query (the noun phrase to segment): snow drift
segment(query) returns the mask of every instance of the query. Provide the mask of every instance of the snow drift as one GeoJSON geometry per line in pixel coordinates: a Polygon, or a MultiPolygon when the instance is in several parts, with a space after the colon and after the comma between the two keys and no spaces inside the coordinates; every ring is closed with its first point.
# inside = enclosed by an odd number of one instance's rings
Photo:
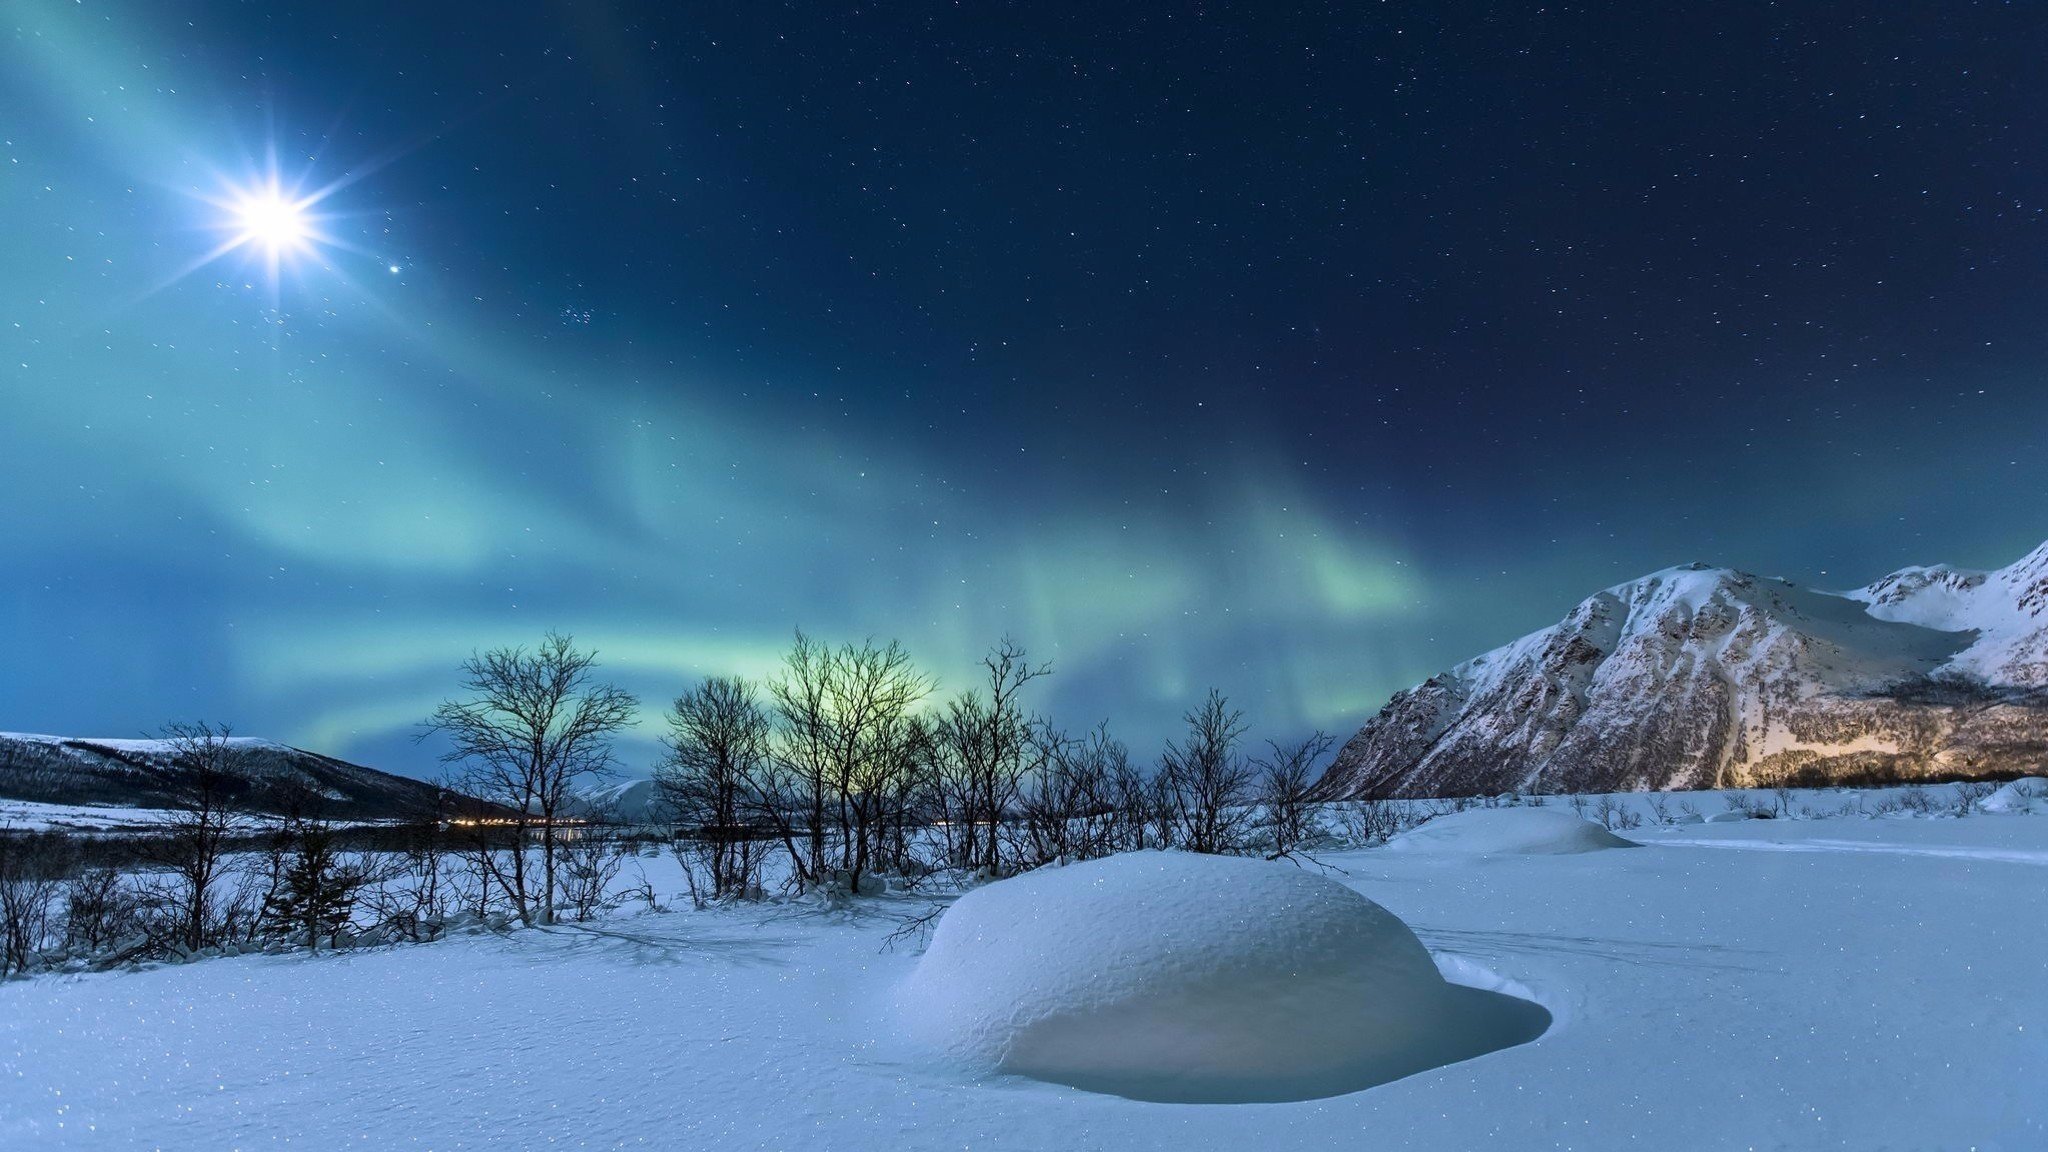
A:
{"type": "Polygon", "coordinates": [[[1468,810],[1438,817],[1387,842],[1387,850],[1464,855],[1538,855],[1571,854],[1639,846],[1565,810],[1516,807],[1468,810]]]}
{"type": "Polygon", "coordinates": [[[1131,1098],[1175,1102],[1239,1102],[1301,1100],[1341,1094],[1532,1039],[1548,1027],[1548,1012],[1526,1000],[1447,983],[1416,936],[1394,914],[1338,883],[1287,864],[1179,853],[1143,852],[1032,873],[969,892],[943,915],[925,954],[902,988],[898,1007],[911,1037],[981,1072],[1005,1072],[1131,1098]]]}
{"type": "Polygon", "coordinates": [[[2048,780],[2041,777],[2025,777],[2006,783],[1978,802],[1978,807],[1984,812],[1999,813],[2027,812],[2038,802],[2048,797],[2048,780]]]}

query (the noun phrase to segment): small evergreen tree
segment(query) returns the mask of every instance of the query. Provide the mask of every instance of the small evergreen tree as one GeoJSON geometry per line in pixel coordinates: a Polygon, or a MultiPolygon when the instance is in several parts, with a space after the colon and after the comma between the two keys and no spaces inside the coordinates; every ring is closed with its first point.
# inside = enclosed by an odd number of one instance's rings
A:
{"type": "Polygon", "coordinates": [[[336,849],[331,829],[315,821],[297,821],[292,830],[292,853],[279,885],[266,901],[265,916],[282,935],[303,940],[309,949],[318,949],[321,939],[331,941],[350,921],[358,893],[368,879],[361,870],[345,863],[336,849]]]}

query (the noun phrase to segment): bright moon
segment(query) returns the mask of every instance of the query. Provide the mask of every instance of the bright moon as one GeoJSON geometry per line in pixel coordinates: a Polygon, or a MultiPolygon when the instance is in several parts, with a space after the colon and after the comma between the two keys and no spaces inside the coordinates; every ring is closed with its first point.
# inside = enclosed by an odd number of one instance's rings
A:
{"type": "Polygon", "coordinates": [[[241,230],[240,243],[259,245],[273,255],[306,247],[312,233],[305,211],[308,203],[289,199],[281,194],[274,184],[242,197],[234,208],[241,230]]]}
{"type": "Polygon", "coordinates": [[[220,237],[219,244],[174,276],[174,280],[237,251],[266,268],[274,301],[288,268],[294,272],[302,262],[312,260],[331,273],[322,255],[330,247],[350,248],[326,230],[334,215],[319,210],[328,197],[345,183],[338,180],[308,192],[302,183],[282,180],[273,161],[266,172],[250,172],[247,182],[234,180],[223,173],[216,174],[220,182],[215,194],[195,193],[195,198],[212,206],[218,213],[208,225],[220,237]]]}

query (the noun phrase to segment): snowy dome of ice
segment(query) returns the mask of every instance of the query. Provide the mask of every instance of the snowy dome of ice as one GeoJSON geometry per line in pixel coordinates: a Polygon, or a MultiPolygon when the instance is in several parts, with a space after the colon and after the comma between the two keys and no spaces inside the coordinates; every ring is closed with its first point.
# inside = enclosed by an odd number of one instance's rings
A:
{"type": "Polygon", "coordinates": [[[1392,913],[1341,884],[1289,864],[1181,853],[1142,852],[1031,873],[968,892],[946,912],[898,1001],[910,1036],[981,1071],[1001,1071],[1140,1099],[1189,1102],[1294,1101],[1339,1094],[1534,1038],[1548,1026],[1548,1014],[1532,1003],[1447,983],[1413,933],[1392,913]]]}
{"type": "Polygon", "coordinates": [[[1487,809],[1476,808],[1435,818],[1388,841],[1387,850],[1458,855],[1531,854],[1574,854],[1610,848],[1634,847],[1638,845],[1568,811],[1549,808],[1512,807],[1487,809]]]}

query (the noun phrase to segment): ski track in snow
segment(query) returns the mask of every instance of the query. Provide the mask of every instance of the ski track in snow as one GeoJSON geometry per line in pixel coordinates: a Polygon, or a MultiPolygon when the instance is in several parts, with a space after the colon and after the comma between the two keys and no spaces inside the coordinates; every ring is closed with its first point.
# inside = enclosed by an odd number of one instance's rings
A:
{"type": "Polygon", "coordinates": [[[1798,842],[1696,839],[1660,839],[1649,842],[1655,845],[1793,853],[1864,853],[1901,856],[1990,861],[2048,867],[2048,852],[1976,847],[1899,845],[1857,840],[1813,840],[1798,842]]]}

